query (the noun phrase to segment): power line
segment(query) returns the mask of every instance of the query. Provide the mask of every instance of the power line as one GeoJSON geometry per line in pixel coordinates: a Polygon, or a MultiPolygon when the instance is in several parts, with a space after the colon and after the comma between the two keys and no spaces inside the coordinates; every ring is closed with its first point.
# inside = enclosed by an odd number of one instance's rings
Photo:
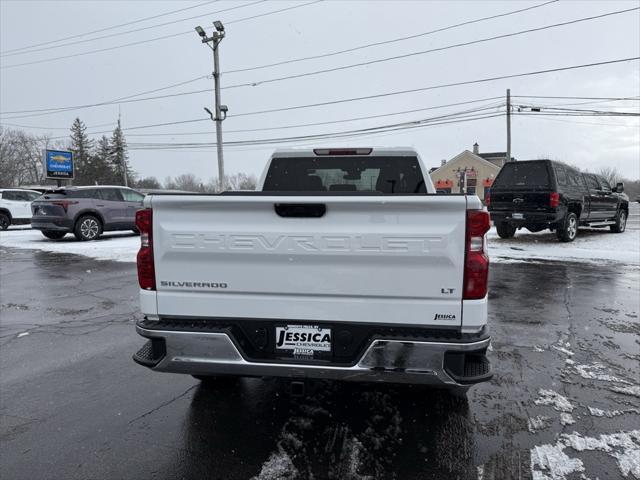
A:
{"type": "MultiPolygon", "coordinates": [[[[24,125],[18,124],[1,122],[0,126],[6,126],[22,128],[36,129],[45,130],[70,130],[70,127],[46,127],[40,126],[24,125]]],[[[111,126],[116,125],[116,122],[111,122],[92,126],[86,128],[95,128],[105,126],[111,126]]],[[[101,133],[109,133],[105,131],[106,132],[98,132],[101,133]]]]}
{"type": "Polygon", "coordinates": [[[588,100],[610,100],[614,101],[631,100],[640,100],[640,97],[637,96],[633,97],[597,97],[575,96],[544,96],[522,95],[514,95],[511,97],[518,98],[529,98],[552,99],[565,99],[588,100]]]}
{"type": "Polygon", "coordinates": [[[92,31],[61,38],[40,43],[13,49],[11,49],[0,52],[1,54],[5,54],[11,52],[28,49],[71,39],[78,38],[88,35],[122,27],[169,15],[183,11],[200,7],[209,4],[214,3],[220,0],[214,0],[168,12],[120,24],[107,27],[92,31]]]}
{"type": "MultiPolygon", "coordinates": [[[[584,122],[572,120],[552,118],[545,116],[543,117],[537,117],[538,119],[557,122],[587,125],[602,126],[620,127],[633,128],[637,129],[639,125],[628,125],[616,123],[610,123],[588,122],[584,122]]],[[[522,115],[518,113],[514,113],[514,115],[522,115]]],[[[534,115],[533,118],[537,118],[534,115]]]]}
{"type": "MultiPolygon", "coordinates": [[[[183,22],[208,16],[243,8],[265,2],[267,0],[259,0],[254,2],[205,13],[193,16],[162,23],[121,32],[114,33],[93,38],[49,46],[43,48],[0,55],[1,57],[5,57],[35,53],[48,50],[90,42],[143,31],[183,22]]],[[[194,30],[190,30],[185,33],[192,33],[194,30]]]]}
{"type": "MultiPolygon", "coordinates": [[[[266,131],[326,125],[342,123],[386,117],[450,107],[501,99],[504,97],[498,96],[466,101],[407,110],[374,115],[355,117],[330,121],[317,122],[302,124],[298,123],[279,126],[248,129],[243,129],[227,130],[228,133],[244,133],[262,131],[266,131]]],[[[149,134],[131,134],[128,136],[172,136],[195,135],[211,134],[211,130],[201,132],[155,133],[149,134]]],[[[15,126],[25,128],[52,129],[60,129],[67,130],[67,127],[34,127],[23,125],[19,125],[8,123],[3,123],[4,125],[15,126]]],[[[93,135],[105,133],[110,133],[107,131],[99,131],[97,132],[88,132],[88,134],[93,135]]],[[[499,107],[502,103],[495,105],[487,105],[493,107],[499,107]]],[[[124,128],[127,132],[130,128],[124,128]]],[[[94,128],[99,126],[87,127],[94,128]]],[[[113,125],[111,123],[106,125],[113,125]]]]}
{"type": "MultiPolygon", "coordinates": [[[[203,75],[191,79],[166,86],[141,92],[95,104],[90,104],[62,107],[56,107],[41,109],[22,110],[14,111],[0,112],[0,115],[12,114],[31,113],[39,112],[56,113],[93,107],[98,106],[113,104],[143,95],[173,88],[187,84],[210,77],[210,75],[203,75]]],[[[32,116],[30,115],[26,115],[23,117],[32,116]]],[[[14,118],[23,118],[21,117],[11,117],[14,118]]],[[[34,115],[38,117],[42,115],[34,115]]]]}
{"type": "Polygon", "coordinates": [[[433,30],[412,35],[378,42],[371,43],[346,49],[321,54],[293,59],[267,64],[230,70],[224,73],[229,74],[250,71],[299,62],[309,60],[324,58],[369,48],[422,37],[460,27],[489,20],[512,15],[539,8],[555,3],[560,0],[554,0],[544,3],[525,8],[490,16],[480,18],[451,25],[433,30]]]}
{"type": "MultiPolygon", "coordinates": [[[[535,71],[522,73],[498,76],[485,78],[417,88],[383,93],[379,94],[357,97],[300,105],[240,113],[228,116],[229,118],[262,114],[286,111],[352,102],[419,92],[451,87],[490,82],[500,80],[545,74],[576,69],[588,68],[625,62],[638,60],[640,57],[629,57],[627,58],[584,64],[535,71]]],[[[160,99],[189,95],[207,92],[211,92],[211,88],[202,90],[135,99],[126,100],[118,103],[128,103],[160,99]]],[[[81,107],[84,108],[109,104],[109,102],[104,102],[100,104],[86,105],[81,107]]],[[[8,119],[23,118],[18,116],[4,118],[8,119]]]]}
{"type": "MultiPolygon", "coordinates": [[[[280,77],[259,81],[248,82],[226,86],[222,89],[230,89],[253,86],[316,75],[375,64],[435,52],[496,40],[568,25],[603,18],[609,16],[626,13],[640,9],[640,7],[627,9],[594,16],[586,17],[569,21],[510,33],[446,46],[442,47],[399,55],[363,62],[353,64],[280,77]]],[[[149,91],[97,104],[83,105],[68,107],[68,109],[80,109],[120,102],[147,93],[151,93],[155,91],[149,91]]],[[[60,107],[58,108],[2,112],[4,114],[26,113],[50,111],[66,111],[67,107],[60,107]]],[[[156,91],[171,88],[181,84],[175,84],[170,86],[154,90],[156,91]]],[[[205,89],[189,93],[203,93],[210,90],[205,89]]],[[[157,98],[169,98],[169,96],[157,98]]],[[[202,78],[197,76],[196,80],[202,78]]],[[[22,117],[12,117],[15,118],[24,118],[22,117]]]]}
{"type": "Polygon", "coordinates": [[[399,55],[341,66],[323,69],[264,80],[237,84],[225,87],[227,89],[255,86],[287,80],[300,78],[365,66],[418,56],[441,51],[492,41],[545,30],[598,19],[619,14],[640,10],[640,7],[627,9],[594,16],[586,17],[569,21],[519,31],[456,44],[399,55]]]}
{"type": "MultiPolygon", "coordinates": [[[[49,58],[28,62],[1,66],[0,69],[6,69],[43,63],[53,62],[58,60],[72,58],[103,52],[110,51],[122,48],[144,44],[159,40],[171,38],[187,34],[192,34],[194,30],[190,30],[177,33],[129,43],[105,48],[92,50],[69,55],[49,58]]],[[[227,24],[237,23],[283,12],[307,6],[321,2],[322,0],[315,0],[310,2],[276,10],[257,15],[226,22],[227,24]]]]}
{"type": "MultiPolygon", "coordinates": [[[[247,140],[224,142],[225,145],[233,146],[236,145],[255,145],[279,143],[286,143],[310,140],[315,140],[333,138],[353,137],[367,134],[421,128],[433,125],[462,122],[496,117],[505,115],[503,113],[496,114],[472,115],[452,120],[446,120],[430,123],[428,119],[418,120],[410,122],[404,122],[400,124],[385,125],[366,129],[361,129],[344,132],[335,132],[322,134],[273,138],[253,140],[247,140]]],[[[215,142],[203,142],[199,143],[185,143],[181,144],[171,143],[157,144],[147,143],[130,143],[130,149],[135,150],[147,149],[151,150],[155,149],[174,148],[195,148],[215,146],[215,142]]]]}
{"type": "Polygon", "coordinates": [[[515,74],[506,75],[438,85],[404,90],[372,95],[309,104],[286,107],[229,115],[229,118],[293,110],[351,102],[398,95],[425,91],[443,88],[489,82],[506,79],[523,77],[576,69],[587,68],[636,60],[640,59],[640,57],[628,57],[630,58],[621,59],[562,67],[515,74]]]}
{"type": "Polygon", "coordinates": [[[366,44],[341,50],[315,55],[292,59],[266,64],[229,70],[225,74],[231,74],[262,69],[304,61],[325,58],[368,48],[385,45],[398,42],[422,37],[445,31],[463,26],[512,15],[539,8],[558,2],[560,0],[551,0],[551,1],[525,8],[463,22],[420,33],[388,40],[366,44]]]}
{"type": "MultiPolygon", "coordinates": [[[[378,118],[387,117],[437,109],[474,103],[498,99],[502,99],[504,97],[490,97],[482,99],[428,107],[374,115],[364,116],[328,121],[308,123],[300,123],[269,127],[242,129],[236,129],[226,130],[227,133],[243,133],[278,130],[316,126],[330,125],[349,122],[367,120],[378,118]]],[[[131,134],[128,136],[174,136],[197,135],[210,135],[212,131],[205,131],[201,132],[189,132],[167,133],[131,134]]],[[[497,108],[504,105],[503,103],[482,106],[487,109],[497,108]]]]}
{"type": "MultiPolygon", "coordinates": [[[[281,126],[252,129],[246,129],[228,130],[227,133],[244,133],[262,131],[267,131],[302,127],[328,125],[334,124],[385,117],[417,112],[470,104],[499,99],[504,97],[491,97],[467,101],[408,110],[375,115],[356,117],[331,121],[319,122],[304,124],[285,125],[281,126]]],[[[211,121],[207,118],[188,120],[184,122],[171,122],[163,124],[136,126],[122,129],[126,132],[137,129],[171,125],[178,123],[189,123],[203,121],[211,121]]],[[[175,134],[168,133],[148,134],[127,134],[130,136],[175,136],[201,134],[211,134],[211,131],[195,133],[186,132],[175,134]]],[[[481,107],[486,109],[501,107],[502,103],[497,104],[487,105],[481,107]]],[[[99,131],[95,132],[88,132],[89,135],[98,135],[110,132],[108,131],[99,131]]],[[[67,138],[64,136],[52,137],[52,139],[67,138]]]]}

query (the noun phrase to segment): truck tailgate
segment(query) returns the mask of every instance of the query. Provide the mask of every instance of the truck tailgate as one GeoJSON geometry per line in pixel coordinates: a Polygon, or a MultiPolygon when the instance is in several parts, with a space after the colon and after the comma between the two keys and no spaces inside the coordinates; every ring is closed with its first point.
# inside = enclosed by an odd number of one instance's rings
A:
{"type": "Polygon", "coordinates": [[[460,196],[271,196],[261,195],[231,196],[194,196],[161,195],[151,197],[158,313],[162,316],[337,321],[408,325],[461,326],[461,318],[465,239],[466,197],[460,196]],[[326,206],[325,214],[318,218],[278,216],[275,204],[320,204],[326,206]]]}

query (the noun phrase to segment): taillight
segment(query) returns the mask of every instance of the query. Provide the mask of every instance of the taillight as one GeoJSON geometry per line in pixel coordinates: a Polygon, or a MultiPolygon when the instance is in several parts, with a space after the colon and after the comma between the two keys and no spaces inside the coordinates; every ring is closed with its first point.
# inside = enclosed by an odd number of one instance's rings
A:
{"type": "Polygon", "coordinates": [[[560,194],[557,192],[552,192],[551,194],[550,192],[549,204],[551,208],[555,208],[559,206],[560,202],[560,194]]]}
{"type": "Polygon", "coordinates": [[[490,205],[491,197],[490,193],[487,193],[485,196],[485,205],[488,207],[490,205]]]}
{"type": "Polygon", "coordinates": [[[485,233],[490,229],[490,218],[488,212],[481,210],[468,210],[466,218],[466,244],[464,278],[464,288],[463,299],[481,299],[486,296],[488,288],[489,259],[487,254],[485,233]]]}
{"type": "Polygon", "coordinates": [[[64,209],[65,213],[68,211],[68,206],[73,204],[77,204],[79,202],[77,201],[64,200],[60,201],[53,201],[52,204],[60,206],[64,209]]]}
{"type": "Polygon", "coordinates": [[[137,267],[139,283],[141,289],[150,290],[156,290],[154,262],[153,247],[152,222],[152,209],[143,209],[136,212],[135,224],[140,234],[140,238],[141,242],[140,249],[137,255],[137,267]]]}

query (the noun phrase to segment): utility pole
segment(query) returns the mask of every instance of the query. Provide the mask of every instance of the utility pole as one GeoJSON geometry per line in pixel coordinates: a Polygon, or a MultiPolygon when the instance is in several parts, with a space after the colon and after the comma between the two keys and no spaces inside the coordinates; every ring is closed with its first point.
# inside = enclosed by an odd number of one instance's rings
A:
{"type": "Polygon", "coordinates": [[[511,162],[511,100],[510,89],[507,89],[506,94],[506,114],[507,136],[507,143],[506,162],[511,162]]]}
{"type": "Polygon", "coordinates": [[[225,184],[222,131],[222,121],[225,120],[228,109],[226,105],[221,105],[220,98],[220,74],[218,48],[219,44],[225,36],[225,31],[222,22],[218,21],[213,22],[216,31],[208,38],[206,32],[199,26],[195,28],[196,31],[201,38],[201,42],[206,44],[212,49],[214,69],[213,68],[215,112],[215,117],[207,107],[205,109],[215,123],[216,131],[216,140],[218,167],[219,190],[223,192],[225,184]]]}

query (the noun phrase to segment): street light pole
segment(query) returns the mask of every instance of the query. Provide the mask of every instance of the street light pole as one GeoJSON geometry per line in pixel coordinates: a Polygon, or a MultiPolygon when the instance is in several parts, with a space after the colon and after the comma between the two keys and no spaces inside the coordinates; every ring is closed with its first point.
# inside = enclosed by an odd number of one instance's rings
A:
{"type": "Polygon", "coordinates": [[[221,39],[213,42],[213,50],[214,70],[213,72],[214,82],[215,118],[217,155],[219,179],[219,190],[223,192],[225,183],[223,151],[222,128],[222,120],[220,104],[220,83],[218,45],[221,39]]]}
{"type": "Polygon", "coordinates": [[[196,31],[201,38],[201,42],[207,44],[212,50],[214,67],[212,75],[214,80],[214,88],[215,118],[207,108],[204,108],[210,115],[215,124],[216,130],[216,140],[218,167],[219,190],[224,191],[225,182],[223,148],[222,131],[222,121],[226,119],[226,114],[228,109],[226,105],[221,105],[220,98],[220,74],[218,48],[219,44],[225,36],[225,31],[222,22],[218,21],[213,22],[216,31],[208,38],[206,32],[199,26],[195,28],[196,31]]]}
{"type": "Polygon", "coordinates": [[[506,162],[511,162],[511,96],[510,89],[507,89],[506,94],[506,114],[507,136],[507,143],[506,162]]]}

